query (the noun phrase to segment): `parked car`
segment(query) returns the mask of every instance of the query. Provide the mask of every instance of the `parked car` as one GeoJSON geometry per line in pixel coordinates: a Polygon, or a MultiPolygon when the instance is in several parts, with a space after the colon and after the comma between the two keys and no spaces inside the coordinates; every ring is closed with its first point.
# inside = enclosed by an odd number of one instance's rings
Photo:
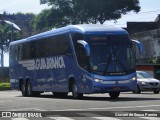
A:
{"type": "Polygon", "coordinates": [[[154,78],[148,73],[144,71],[137,71],[137,89],[134,91],[132,92],[135,93],[140,94],[142,90],[143,91],[153,91],[155,95],[156,94],[159,94],[160,88],[160,81],[154,78]]]}

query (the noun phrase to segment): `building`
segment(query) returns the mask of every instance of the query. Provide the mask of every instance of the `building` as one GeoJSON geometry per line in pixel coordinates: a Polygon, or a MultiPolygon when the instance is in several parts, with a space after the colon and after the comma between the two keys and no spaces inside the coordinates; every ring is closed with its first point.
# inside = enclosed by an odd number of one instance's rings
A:
{"type": "Polygon", "coordinates": [[[155,20],[156,21],[150,22],[127,22],[127,27],[126,29],[129,33],[132,39],[136,39],[140,41],[143,45],[144,49],[144,54],[145,55],[141,56],[137,54],[136,53],[136,57],[137,61],[136,60],[137,66],[137,70],[149,71],[153,73],[154,77],[160,80],[160,16],[159,14],[155,20]]]}
{"type": "Polygon", "coordinates": [[[158,15],[156,19],[154,20],[156,21],[150,22],[127,22],[127,27],[126,30],[130,33],[128,34],[132,34],[146,31],[158,29],[160,28],[160,15],[158,15]]]}

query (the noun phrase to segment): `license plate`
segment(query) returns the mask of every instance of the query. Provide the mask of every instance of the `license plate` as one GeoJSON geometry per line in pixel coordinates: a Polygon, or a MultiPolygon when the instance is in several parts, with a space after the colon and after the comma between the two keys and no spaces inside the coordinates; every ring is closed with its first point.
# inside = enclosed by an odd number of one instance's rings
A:
{"type": "Polygon", "coordinates": [[[117,91],[120,90],[120,87],[113,87],[113,90],[117,91]]]}

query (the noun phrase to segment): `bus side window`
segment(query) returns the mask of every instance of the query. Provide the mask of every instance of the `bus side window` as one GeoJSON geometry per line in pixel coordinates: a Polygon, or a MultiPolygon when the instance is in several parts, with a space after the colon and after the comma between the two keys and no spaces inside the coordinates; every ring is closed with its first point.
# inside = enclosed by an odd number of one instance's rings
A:
{"type": "Polygon", "coordinates": [[[65,34],[60,34],[62,35],[58,35],[54,37],[50,38],[47,40],[46,39],[47,44],[46,45],[46,50],[47,48],[46,54],[48,54],[48,56],[52,56],[56,55],[54,56],[60,55],[64,55],[73,53],[71,51],[71,50],[69,38],[70,37],[65,34]]]}
{"type": "Polygon", "coordinates": [[[83,68],[87,70],[87,58],[86,54],[85,49],[83,46],[83,45],[80,44],[76,41],[81,40],[83,40],[84,39],[82,34],[80,33],[73,33],[72,36],[74,46],[77,58],[78,64],[83,68]]]}
{"type": "Polygon", "coordinates": [[[56,41],[55,46],[55,51],[57,55],[62,55],[71,54],[71,49],[70,45],[69,36],[66,34],[62,34],[55,37],[56,40],[54,41],[56,41]]]}
{"type": "Polygon", "coordinates": [[[28,53],[30,53],[29,58],[33,58],[32,59],[36,58],[36,54],[35,51],[36,53],[35,48],[35,42],[31,42],[29,45],[30,52],[28,53]]]}
{"type": "Polygon", "coordinates": [[[45,56],[45,41],[43,40],[38,40],[34,42],[34,55],[32,55],[36,58],[46,57],[45,56]]]}
{"type": "Polygon", "coordinates": [[[78,43],[79,50],[78,51],[78,55],[77,56],[79,65],[83,68],[87,70],[87,58],[85,48],[83,47],[84,46],[78,43]]]}
{"type": "Polygon", "coordinates": [[[71,55],[72,53],[70,42],[69,34],[66,34],[64,40],[64,44],[65,42],[64,47],[65,45],[64,50],[66,55],[71,55]]]}
{"type": "Polygon", "coordinates": [[[17,46],[18,52],[16,55],[17,55],[17,60],[21,60],[21,45],[19,45],[17,46]]]}

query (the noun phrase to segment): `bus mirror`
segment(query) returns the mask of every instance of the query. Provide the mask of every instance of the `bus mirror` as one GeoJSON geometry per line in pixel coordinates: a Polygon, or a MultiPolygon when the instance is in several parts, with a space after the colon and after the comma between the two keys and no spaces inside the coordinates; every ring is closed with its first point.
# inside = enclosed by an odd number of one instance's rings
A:
{"type": "Polygon", "coordinates": [[[132,39],[132,42],[136,44],[136,46],[138,46],[139,51],[140,55],[143,55],[144,51],[144,49],[142,43],[137,40],[132,39]]]}
{"type": "Polygon", "coordinates": [[[78,40],[77,42],[82,45],[83,45],[84,49],[85,47],[86,56],[90,56],[90,47],[88,43],[86,41],[82,40],[78,40]]]}

